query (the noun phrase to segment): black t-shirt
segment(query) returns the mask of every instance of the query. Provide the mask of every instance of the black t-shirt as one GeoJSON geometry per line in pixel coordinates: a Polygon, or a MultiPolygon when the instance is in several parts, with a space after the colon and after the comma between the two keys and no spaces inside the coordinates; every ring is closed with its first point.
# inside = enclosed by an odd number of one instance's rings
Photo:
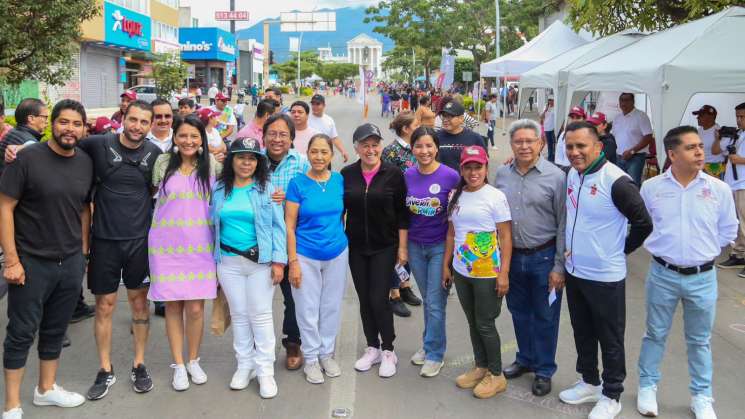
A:
{"type": "Polygon", "coordinates": [[[70,256],[82,251],[82,234],[81,213],[83,206],[89,204],[93,180],[93,164],[89,156],[79,150],[71,157],[64,157],[54,152],[47,143],[38,143],[26,147],[19,153],[15,162],[7,165],[0,181],[0,193],[19,201],[14,211],[15,240],[18,253],[49,259],[57,259],[70,256]]]}
{"type": "Polygon", "coordinates": [[[466,128],[458,134],[454,135],[444,130],[437,131],[437,137],[439,141],[439,152],[440,162],[458,171],[460,170],[460,158],[462,150],[465,146],[477,145],[482,147],[486,146],[482,136],[466,128]]]}
{"type": "Polygon", "coordinates": [[[151,185],[153,166],[161,150],[146,139],[138,149],[130,149],[121,145],[118,134],[109,134],[88,137],[80,142],[80,146],[93,160],[96,182],[94,198],[93,237],[110,240],[129,240],[147,237],[152,217],[152,204],[151,185]]]}

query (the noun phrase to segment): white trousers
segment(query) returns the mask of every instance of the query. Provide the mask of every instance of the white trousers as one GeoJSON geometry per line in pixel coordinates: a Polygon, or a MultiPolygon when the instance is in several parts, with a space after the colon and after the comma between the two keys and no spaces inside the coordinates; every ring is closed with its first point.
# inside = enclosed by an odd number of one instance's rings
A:
{"type": "Polygon", "coordinates": [[[296,316],[301,336],[301,347],[306,362],[313,362],[333,356],[336,337],[340,328],[342,300],[345,292],[348,262],[348,249],[345,249],[340,255],[333,259],[326,261],[320,261],[298,255],[302,278],[300,288],[292,287],[296,316]]]}
{"type": "Polygon", "coordinates": [[[275,287],[272,283],[271,276],[271,269],[269,264],[257,264],[241,256],[223,256],[221,262],[217,267],[219,282],[223,289],[229,305],[233,332],[233,344],[239,368],[246,368],[255,369],[257,376],[274,376],[275,348],[276,340],[274,332],[272,309],[272,304],[275,287]]]}

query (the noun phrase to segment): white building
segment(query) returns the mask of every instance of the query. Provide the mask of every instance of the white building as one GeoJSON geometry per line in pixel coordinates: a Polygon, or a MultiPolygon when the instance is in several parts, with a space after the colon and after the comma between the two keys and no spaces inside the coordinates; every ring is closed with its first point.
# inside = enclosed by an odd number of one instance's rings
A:
{"type": "Polygon", "coordinates": [[[349,63],[361,65],[366,69],[374,72],[374,78],[380,78],[382,74],[382,65],[383,43],[365,34],[361,34],[347,42],[347,58],[349,63]]]}
{"type": "Polygon", "coordinates": [[[347,63],[347,57],[342,55],[333,56],[332,49],[331,47],[321,47],[317,48],[318,52],[319,60],[324,63],[347,63]]]}

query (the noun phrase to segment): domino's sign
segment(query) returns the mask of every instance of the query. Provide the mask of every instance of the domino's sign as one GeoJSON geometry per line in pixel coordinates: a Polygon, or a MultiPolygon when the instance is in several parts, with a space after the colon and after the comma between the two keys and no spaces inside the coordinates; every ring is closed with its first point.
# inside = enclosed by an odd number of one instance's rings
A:
{"type": "Polygon", "coordinates": [[[234,36],[228,32],[218,28],[189,28],[183,27],[179,29],[179,40],[181,51],[181,57],[185,60],[204,60],[223,61],[230,62],[235,60],[236,56],[236,44],[234,36]]]}

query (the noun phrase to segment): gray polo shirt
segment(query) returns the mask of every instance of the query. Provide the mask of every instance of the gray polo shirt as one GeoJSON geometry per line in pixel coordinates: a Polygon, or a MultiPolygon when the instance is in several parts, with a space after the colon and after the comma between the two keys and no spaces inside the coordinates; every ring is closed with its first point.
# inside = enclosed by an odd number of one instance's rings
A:
{"type": "Polygon", "coordinates": [[[566,174],[553,164],[540,157],[537,163],[523,176],[517,170],[515,162],[508,165],[504,165],[497,170],[494,185],[506,195],[512,216],[512,223],[513,247],[518,248],[535,248],[555,238],[556,242],[556,251],[553,272],[564,273],[565,226],[566,218],[565,204],[566,200],[566,174]]]}

